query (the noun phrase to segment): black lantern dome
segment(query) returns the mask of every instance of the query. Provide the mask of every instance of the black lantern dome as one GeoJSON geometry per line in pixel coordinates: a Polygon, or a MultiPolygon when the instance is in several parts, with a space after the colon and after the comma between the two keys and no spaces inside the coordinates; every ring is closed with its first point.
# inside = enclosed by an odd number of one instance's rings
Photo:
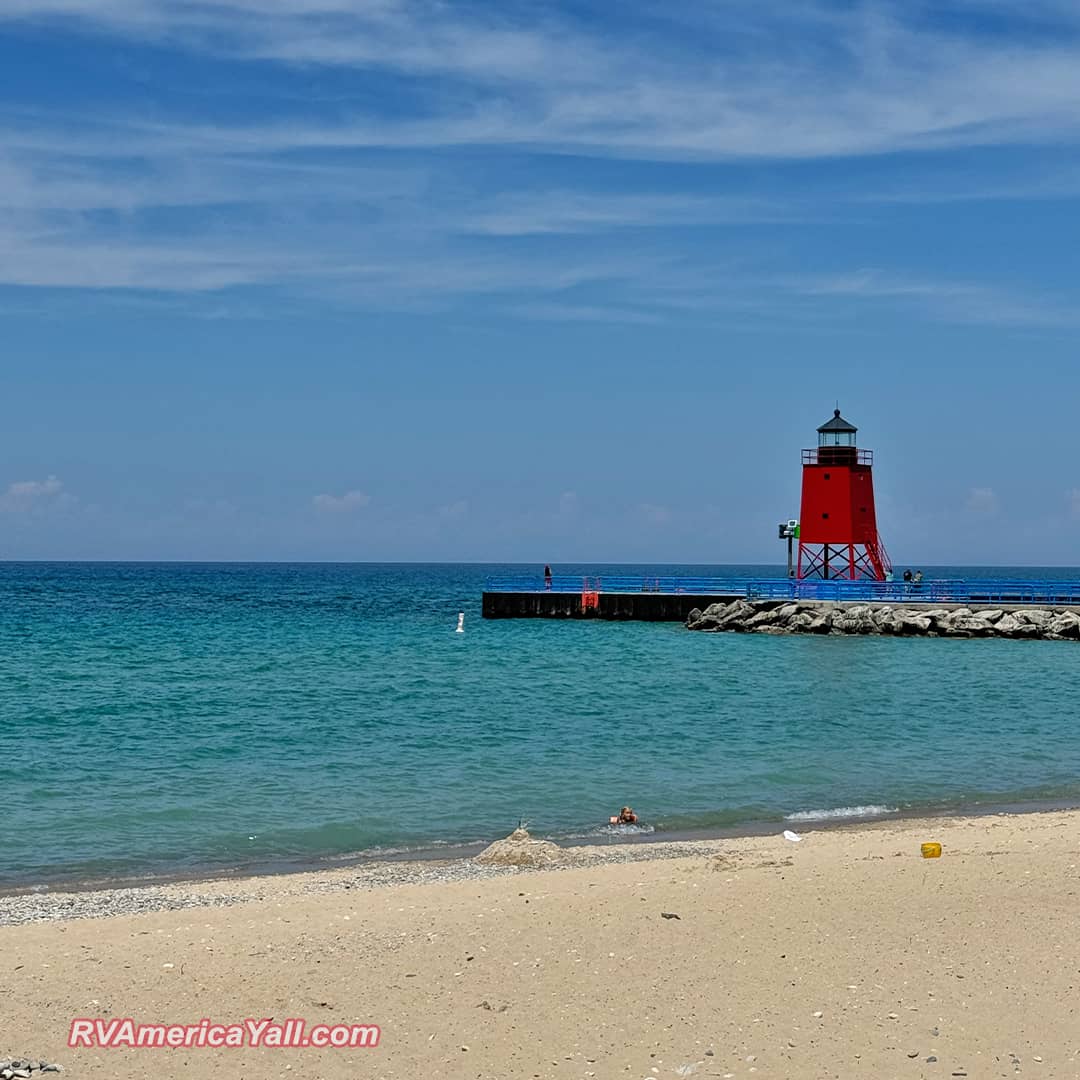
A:
{"type": "Polygon", "coordinates": [[[832,418],[816,429],[819,436],[818,447],[856,447],[855,437],[858,429],[842,417],[837,407],[832,418]]]}

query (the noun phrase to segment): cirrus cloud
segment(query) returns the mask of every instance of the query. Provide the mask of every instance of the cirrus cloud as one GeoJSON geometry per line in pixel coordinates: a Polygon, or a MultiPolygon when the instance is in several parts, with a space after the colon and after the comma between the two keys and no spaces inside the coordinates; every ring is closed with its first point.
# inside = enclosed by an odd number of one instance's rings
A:
{"type": "Polygon", "coordinates": [[[73,497],[65,492],[63,484],[55,475],[49,475],[45,480],[27,480],[12,482],[0,497],[0,511],[16,513],[28,512],[46,506],[73,501],[73,497]]]}
{"type": "Polygon", "coordinates": [[[999,508],[999,499],[994,489],[987,487],[977,487],[970,490],[965,505],[970,512],[984,514],[995,514],[999,508]]]}
{"type": "Polygon", "coordinates": [[[1080,171],[1071,160],[1049,170],[1032,148],[1053,144],[1080,154],[1080,23],[1074,7],[1054,0],[952,0],[941,7],[884,0],[767,5],[737,0],[685,10],[647,0],[629,0],[608,23],[582,16],[577,5],[459,5],[423,0],[7,0],[0,4],[0,28],[23,35],[43,71],[58,67],[74,46],[109,88],[102,101],[93,82],[72,86],[64,104],[15,95],[0,113],[0,287],[166,294],[204,314],[202,295],[230,291],[258,313],[279,313],[282,300],[384,310],[446,310],[481,297],[501,316],[564,324],[677,322],[690,310],[729,321],[730,312],[767,321],[892,308],[941,322],[1071,330],[1077,323],[1075,290],[993,276],[978,265],[945,279],[936,266],[865,270],[774,244],[772,230],[888,219],[894,204],[978,198],[1076,197],[1080,171]],[[210,82],[196,93],[155,73],[161,50],[177,64],[207,61],[210,82]],[[996,157],[985,173],[944,155],[1011,148],[1015,158],[996,157]],[[889,170],[872,163],[861,178],[826,163],[891,154],[889,170]],[[118,42],[132,59],[119,71],[109,58],[118,42]],[[239,86],[249,109],[221,110],[239,86]],[[713,230],[705,244],[691,230],[713,230]]]}
{"type": "Polygon", "coordinates": [[[320,511],[334,513],[350,512],[367,506],[371,501],[371,496],[358,490],[350,490],[339,496],[323,493],[315,495],[312,500],[314,507],[320,511]]]}

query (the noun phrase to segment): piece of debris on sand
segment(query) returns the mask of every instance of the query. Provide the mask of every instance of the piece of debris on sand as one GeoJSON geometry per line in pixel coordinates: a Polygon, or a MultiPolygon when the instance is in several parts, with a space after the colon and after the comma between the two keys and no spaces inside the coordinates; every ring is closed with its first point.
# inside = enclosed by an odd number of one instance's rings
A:
{"type": "Polygon", "coordinates": [[[518,827],[507,837],[494,842],[475,857],[475,861],[484,865],[539,868],[557,865],[565,862],[565,854],[561,848],[553,842],[535,839],[522,827],[518,827]]]}

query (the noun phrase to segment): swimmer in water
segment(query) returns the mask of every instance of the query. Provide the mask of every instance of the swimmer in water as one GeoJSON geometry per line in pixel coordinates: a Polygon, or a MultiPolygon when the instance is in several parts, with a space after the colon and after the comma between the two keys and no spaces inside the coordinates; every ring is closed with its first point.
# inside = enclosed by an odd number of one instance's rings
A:
{"type": "Polygon", "coordinates": [[[611,824],[637,824],[638,818],[630,806],[622,807],[618,816],[613,816],[609,819],[611,824]]]}

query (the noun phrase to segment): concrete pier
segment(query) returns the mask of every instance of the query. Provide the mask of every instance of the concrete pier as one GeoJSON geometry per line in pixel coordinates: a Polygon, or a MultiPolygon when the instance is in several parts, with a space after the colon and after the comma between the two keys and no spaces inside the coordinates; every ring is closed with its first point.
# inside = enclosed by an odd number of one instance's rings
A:
{"type": "Polygon", "coordinates": [[[731,603],[740,600],[755,604],[825,603],[860,604],[929,608],[1014,611],[1034,607],[1060,610],[1080,607],[1080,580],[927,579],[919,582],[831,579],[666,577],[606,574],[602,576],[554,576],[549,580],[525,576],[489,580],[481,598],[484,618],[542,618],[662,621],[685,621],[694,608],[704,611],[711,605],[731,603]]]}

